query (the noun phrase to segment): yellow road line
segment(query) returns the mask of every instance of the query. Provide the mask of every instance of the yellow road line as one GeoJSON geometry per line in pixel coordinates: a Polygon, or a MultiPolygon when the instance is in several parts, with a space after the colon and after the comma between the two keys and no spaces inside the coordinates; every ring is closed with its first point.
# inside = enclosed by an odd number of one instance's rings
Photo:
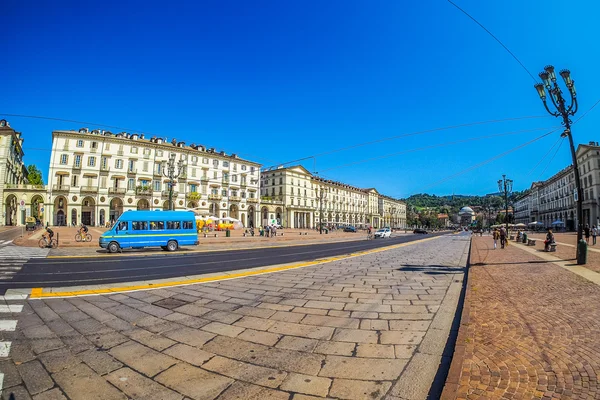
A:
{"type": "Polygon", "coordinates": [[[437,236],[409,242],[353,253],[305,262],[291,264],[230,274],[226,274],[217,276],[191,279],[178,281],[151,283],[147,284],[125,286],[112,288],[54,292],[44,292],[42,288],[32,288],[30,295],[30,299],[83,296],[135,291],[187,285],[225,280],[233,279],[294,269],[317,265],[365,255],[377,253],[428,241],[438,239],[443,236],[437,236]]]}

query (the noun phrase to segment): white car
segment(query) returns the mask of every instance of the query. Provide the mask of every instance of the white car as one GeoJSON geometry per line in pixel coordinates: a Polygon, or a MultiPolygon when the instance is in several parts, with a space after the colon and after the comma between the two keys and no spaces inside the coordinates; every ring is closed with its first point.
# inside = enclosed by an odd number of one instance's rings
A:
{"type": "Polygon", "coordinates": [[[383,228],[378,230],[374,233],[374,237],[377,238],[390,238],[391,236],[391,230],[388,228],[383,228]]]}

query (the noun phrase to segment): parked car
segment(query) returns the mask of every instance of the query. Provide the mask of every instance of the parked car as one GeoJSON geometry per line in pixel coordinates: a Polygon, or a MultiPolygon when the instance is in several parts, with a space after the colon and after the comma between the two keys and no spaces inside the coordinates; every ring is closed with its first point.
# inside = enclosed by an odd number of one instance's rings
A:
{"type": "Polygon", "coordinates": [[[428,232],[424,229],[423,229],[418,228],[413,231],[414,234],[427,234],[428,232]]]}
{"type": "Polygon", "coordinates": [[[383,228],[378,230],[374,233],[374,237],[377,238],[390,238],[391,236],[391,230],[388,228],[383,228]]]}
{"type": "Polygon", "coordinates": [[[354,233],[357,232],[356,228],[353,226],[348,226],[346,227],[345,227],[343,231],[346,232],[350,232],[354,233]]]}

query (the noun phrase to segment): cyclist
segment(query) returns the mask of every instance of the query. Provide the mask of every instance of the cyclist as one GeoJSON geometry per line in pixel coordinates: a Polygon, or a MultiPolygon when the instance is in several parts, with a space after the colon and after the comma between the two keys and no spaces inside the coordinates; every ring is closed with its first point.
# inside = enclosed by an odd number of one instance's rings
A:
{"type": "Polygon", "coordinates": [[[48,242],[47,246],[50,247],[51,247],[51,245],[54,234],[53,230],[49,227],[46,227],[46,232],[48,233],[49,239],[48,237],[48,242]]]}
{"type": "Polygon", "coordinates": [[[88,227],[84,224],[82,222],[79,232],[82,238],[82,241],[85,242],[86,240],[86,236],[88,232],[88,227]]]}
{"type": "Polygon", "coordinates": [[[368,235],[368,238],[371,238],[372,236],[372,230],[371,226],[369,226],[367,231],[368,235]]]}

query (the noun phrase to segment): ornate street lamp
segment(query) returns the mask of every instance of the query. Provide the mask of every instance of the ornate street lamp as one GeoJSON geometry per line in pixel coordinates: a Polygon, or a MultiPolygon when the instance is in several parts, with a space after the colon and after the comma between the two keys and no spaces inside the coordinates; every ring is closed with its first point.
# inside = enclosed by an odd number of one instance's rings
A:
{"type": "Polygon", "coordinates": [[[174,180],[180,176],[183,171],[184,165],[183,159],[180,159],[177,163],[177,172],[176,169],[176,165],[175,161],[176,155],[172,152],[169,157],[169,160],[165,168],[163,168],[163,175],[169,179],[169,210],[174,210],[173,196],[173,192],[174,180]]]}
{"type": "Polygon", "coordinates": [[[316,191],[317,197],[319,200],[319,207],[320,211],[319,222],[319,233],[322,234],[323,226],[323,202],[328,200],[326,198],[328,192],[329,192],[328,188],[326,188],[322,186],[319,186],[316,191]]]}
{"type": "Polygon", "coordinates": [[[557,83],[554,67],[548,64],[539,75],[543,82],[534,85],[543,103],[546,110],[550,115],[562,118],[562,125],[566,128],[560,136],[569,138],[570,147],[574,171],[577,197],[577,236],[578,243],[577,250],[577,264],[584,264],[584,258],[581,250],[587,252],[587,247],[583,241],[583,196],[577,158],[572,136],[570,116],[574,116],[578,109],[578,104],[576,91],[574,82],[571,78],[569,70],[565,69],[560,71],[560,75],[563,79],[570,95],[570,102],[568,106],[563,94],[557,83]],[[546,99],[547,95],[548,92],[553,106],[552,111],[548,106],[546,99]]]}
{"type": "Polygon", "coordinates": [[[505,218],[506,230],[507,236],[509,231],[508,222],[508,194],[512,192],[513,184],[513,180],[509,179],[506,179],[506,175],[502,174],[503,178],[500,180],[498,180],[498,188],[500,193],[504,192],[505,204],[505,218]]]}

